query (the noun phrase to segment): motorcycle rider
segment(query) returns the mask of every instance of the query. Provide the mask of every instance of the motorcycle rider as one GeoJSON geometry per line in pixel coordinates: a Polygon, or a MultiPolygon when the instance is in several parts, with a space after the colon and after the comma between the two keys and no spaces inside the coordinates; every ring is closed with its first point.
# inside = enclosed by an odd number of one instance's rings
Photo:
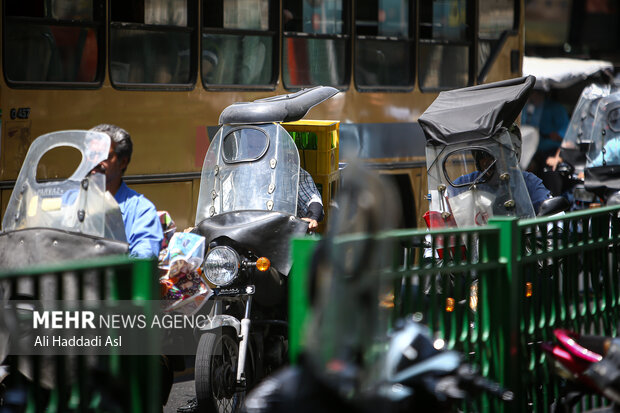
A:
{"type": "Polygon", "coordinates": [[[112,139],[108,159],[100,163],[91,173],[99,172],[106,174],[106,190],[112,194],[120,207],[126,234],[129,244],[130,256],[138,258],[149,258],[158,257],[163,238],[163,234],[155,206],[147,198],[128,187],[122,178],[131,160],[133,146],[129,132],[115,125],[109,124],[100,124],[90,130],[105,133],[112,139]]]}
{"type": "MultiPolygon", "coordinates": [[[[497,181],[499,178],[495,172],[495,160],[490,153],[480,150],[472,150],[476,165],[477,171],[461,176],[454,181],[454,184],[464,184],[476,182],[476,180],[484,182],[478,185],[481,189],[485,189],[489,192],[493,192],[493,187],[498,185],[497,181]]],[[[544,185],[541,179],[532,173],[521,170],[526,187],[534,208],[535,213],[538,213],[542,202],[551,197],[551,193],[544,185]]],[[[512,145],[516,153],[518,162],[521,157],[522,142],[521,133],[517,125],[513,124],[509,131],[511,139],[512,145]]],[[[452,188],[452,196],[456,195],[468,189],[466,187],[452,188]]]]}

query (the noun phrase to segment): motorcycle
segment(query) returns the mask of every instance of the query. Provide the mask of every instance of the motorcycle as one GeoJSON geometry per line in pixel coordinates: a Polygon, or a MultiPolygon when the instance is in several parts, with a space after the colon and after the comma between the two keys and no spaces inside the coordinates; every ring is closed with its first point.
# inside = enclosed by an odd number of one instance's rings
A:
{"type": "MultiPolygon", "coordinates": [[[[552,215],[568,209],[569,205],[563,198],[547,199],[547,189],[532,185],[533,180],[528,172],[522,172],[519,166],[521,139],[514,123],[534,86],[535,77],[530,76],[440,93],[438,97],[420,117],[419,121],[426,138],[426,151],[429,210],[424,216],[429,229],[446,229],[450,227],[472,227],[486,225],[491,217],[512,216],[520,219],[533,218],[538,214],[552,215]],[[531,187],[526,186],[526,178],[531,187]]],[[[452,236],[439,236],[434,239],[435,244],[425,249],[425,258],[430,262],[470,260],[475,263],[478,259],[477,243],[456,239],[452,236]]],[[[436,279],[435,285],[427,285],[424,290],[428,294],[433,290],[447,295],[446,307],[450,312],[455,303],[469,303],[470,308],[475,311],[477,300],[477,279],[460,279],[466,275],[452,275],[449,280],[436,279]]]]}
{"type": "Polygon", "coordinates": [[[501,215],[522,218],[535,217],[534,209],[518,161],[510,130],[534,85],[535,79],[531,76],[440,93],[438,97],[421,116],[419,121],[427,140],[426,151],[429,197],[429,212],[425,217],[431,229],[440,226],[462,226],[485,225],[490,217],[501,215]]]}
{"type": "Polygon", "coordinates": [[[296,217],[300,165],[298,151],[292,138],[279,123],[301,119],[311,108],[336,94],[337,90],[330,87],[317,87],[292,94],[257,100],[250,103],[236,103],[224,109],[219,118],[220,128],[209,147],[203,165],[194,232],[205,237],[208,247],[203,263],[204,278],[213,290],[208,321],[197,329],[198,345],[195,366],[196,395],[199,408],[204,411],[238,411],[245,394],[257,381],[286,362],[287,343],[287,279],[292,263],[289,256],[289,245],[292,237],[306,235],[308,223],[296,217]]]}
{"type": "Polygon", "coordinates": [[[558,343],[552,342],[541,342],[541,347],[547,354],[557,374],[568,381],[565,392],[556,403],[556,413],[573,411],[577,403],[586,395],[598,394],[603,396],[612,403],[607,407],[595,411],[601,413],[618,411],[620,407],[620,340],[612,337],[585,335],[581,335],[565,329],[554,329],[554,335],[558,343]]]}
{"type": "Polygon", "coordinates": [[[588,151],[585,169],[585,189],[599,196],[606,205],[614,205],[620,203],[620,145],[620,93],[615,93],[601,99],[597,108],[592,129],[591,140],[588,151]]]}
{"type": "MultiPolygon", "coordinates": [[[[119,206],[106,189],[105,175],[98,173],[91,174],[90,171],[107,158],[111,142],[109,136],[103,133],[81,130],[57,131],[40,136],[31,144],[17,179],[3,218],[0,236],[0,267],[4,270],[17,270],[43,264],[47,265],[69,260],[80,260],[109,255],[127,254],[129,249],[119,206]],[[71,176],[64,180],[46,181],[37,181],[37,170],[43,156],[51,150],[60,147],[76,148],[81,154],[81,161],[71,176]]],[[[43,287],[38,295],[33,294],[34,285],[20,285],[19,281],[12,283],[0,282],[0,362],[5,360],[10,351],[11,342],[20,340],[19,329],[12,331],[11,310],[19,301],[44,300],[56,299],[55,290],[43,287]],[[7,306],[10,299],[13,306],[7,306]]],[[[32,365],[25,359],[18,365],[0,366],[0,383],[9,374],[19,370],[25,377],[32,377],[32,365]]],[[[43,371],[37,384],[50,389],[55,385],[54,370],[43,371]]],[[[69,286],[65,291],[72,294],[77,287],[69,286]]],[[[11,398],[13,388],[8,388],[7,399],[11,398]]],[[[32,316],[25,315],[25,321],[31,320],[32,316]]]]}
{"type": "Polygon", "coordinates": [[[586,154],[591,141],[591,134],[594,123],[594,119],[600,99],[616,92],[616,88],[608,84],[598,84],[594,83],[584,88],[571,117],[570,122],[560,148],[559,161],[555,167],[545,167],[545,181],[549,180],[560,181],[561,192],[574,201],[574,208],[580,209],[586,207],[593,202],[597,201],[595,194],[585,190],[583,174],[586,163],[586,154]]]}

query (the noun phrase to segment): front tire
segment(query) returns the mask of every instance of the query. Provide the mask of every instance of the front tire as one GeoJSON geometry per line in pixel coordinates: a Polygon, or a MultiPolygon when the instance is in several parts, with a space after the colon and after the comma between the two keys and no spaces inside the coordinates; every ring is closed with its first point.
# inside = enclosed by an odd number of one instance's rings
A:
{"type": "MultiPolygon", "coordinates": [[[[239,340],[229,331],[223,329],[217,332],[207,332],[201,335],[197,350],[195,366],[195,385],[198,404],[200,411],[208,412],[229,413],[238,412],[245,398],[246,390],[237,390],[236,375],[239,353],[239,340]]],[[[246,358],[246,377],[250,378],[248,367],[251,363],[251,352],[249,348],[246,358]]]]}

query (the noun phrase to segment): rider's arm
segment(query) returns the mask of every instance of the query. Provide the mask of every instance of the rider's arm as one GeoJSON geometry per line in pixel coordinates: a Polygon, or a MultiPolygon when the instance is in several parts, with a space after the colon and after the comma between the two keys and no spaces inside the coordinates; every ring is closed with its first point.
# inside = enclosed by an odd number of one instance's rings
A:
{"type": "Polygon", "coordinates": [[[541,179],[535,175],[529,172],[523,171],[523,176],[535,213],[537,214],[543,201],[551,197],[551,193],[544,185],[541,179]]]}
{"type": "Polygon", "coordinates": [[[150,207],[144,207],[137,211],[133,227],[132,233],[128,235],[128,240],[130,244],[130,256],[137,258],[157,258],[160,250],[163,237],[160,221],[154,206],[151,203],[150,207]]]}
{"type": "Polygon", "coordinates": [[[318,190],[312,178],[308,172],[301,168],[300,169],[298,199],[298,214],[300,218],[308,218],[320,222],[324,217],[323,205],[320,192],[318,190]]]}
{"type": "Polygon", "coordinates": [[[115,197],[120,206],[126,234],[129,245],[130,256],[138,258],[149,258],[158,257],[163,238],[163,234],[160,221],[155,206],[144,196],[126,188],[124,184],[117,193],[115,197]]]}

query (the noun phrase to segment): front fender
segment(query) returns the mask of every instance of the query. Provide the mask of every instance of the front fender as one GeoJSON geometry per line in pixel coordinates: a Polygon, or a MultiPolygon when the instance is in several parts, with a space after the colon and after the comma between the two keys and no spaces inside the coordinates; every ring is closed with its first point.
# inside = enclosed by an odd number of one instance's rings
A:
{"type": "Polygon", "coordinates": [[[231,327],[235,329],[237,336],[240,336],[241,332],[241,322],[237,318],[230,315],[224,314],[220,314],[209,318],[205,323],[199,326],[196,326],[196,329],[201,333],[211,331],[217,328],[227,327],[231,327]]]}

